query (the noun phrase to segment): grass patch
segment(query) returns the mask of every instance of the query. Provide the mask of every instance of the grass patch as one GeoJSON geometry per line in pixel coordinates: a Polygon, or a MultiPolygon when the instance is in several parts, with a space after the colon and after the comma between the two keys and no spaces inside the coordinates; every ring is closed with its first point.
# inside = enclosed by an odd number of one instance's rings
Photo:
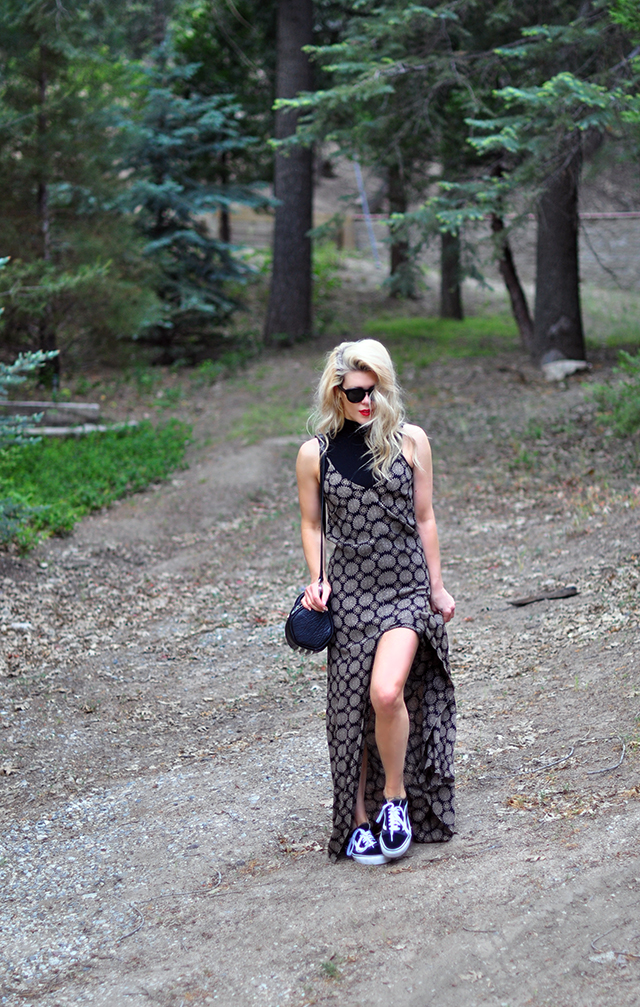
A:
{"type": "Polygon", "coordinates": [[[380,339],[389,350],[399,370],[405,366],[424,367],[444,358],[456,358],[492,355],[501,352],[515,350],[520,346],[517,326],[511,317],[498,315],[468,318],[462,321],[450,319],[415,317],[395,317],[388,315],[367,321],[363,327],[365,335],[380,339]]]}
{"type": "Polygon", "coordinates": [[[634,292],[586,287],[581,295],[587,346],[595,348],[605,347],[635,349],[640,348],[640,295],[634,292]]]}
{"type": "Polygon", "coordinates": [[[615,369],[622,379],[607,385],[596,385],[592,387],[591,394],[602,410],[598,418],[611,427],[619,437],[635,434],[640,428],[640,353],[634,356],[622,350],[619,356],[619,367],[615,369]]]}
{"type": "Polygon", "coordinates": [[[266,368],[249,379],[234,382],[234,386],[250,400],[242,414],[232,427],[231,436],[240,439],[246,444],[254,444],[270,437],[304,436],[306,432],[306,424],[312,408],[313,389],[301,383],[297,384],[295,378],[288,384],[283,384],[281,378],[266,368]],[[268,380],[276,377],[276,381],[268,380]]]}
{"type": "Polygon", "coordinates": [[[270,437],[285,436],[303,436],[306,432],[306,423],[311,411],[311,397],[309,393],[309,404],[296,407],[276,402],[265,401],[259,404],[251,405],[245,412],[233,429],[232,436],[240,438],[247,444],[253,444],[270,437]]]}
{"type": "Polygon", "coordinates": [[[191,431],[190,427],[173,419],[166,424],[154,428],[150,423],[143,423],[139,427],[88,435],[81,439],[43,439],[39,442],[9,447],[0,453],[0,509],[13,508],[13,513],[22,514],[22,519],[12,528],[10,537],[25,551],[44,535],[69,533],[77,521],[86,514],[107,505],[128,494],[142,490],[151,483],[165,479],[171,471],[184,466],[184,455],[191,431]]]}

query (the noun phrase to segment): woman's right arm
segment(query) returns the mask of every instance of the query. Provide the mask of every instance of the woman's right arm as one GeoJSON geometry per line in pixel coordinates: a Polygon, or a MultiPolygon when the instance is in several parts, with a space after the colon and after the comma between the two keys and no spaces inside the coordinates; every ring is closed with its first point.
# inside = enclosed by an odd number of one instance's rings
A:
{"type": "Polygon", "coordinates": [[[323,579],[321,591],[319,586],[321,526],[320,485],[320,460],[318,440],[314,438],[302,445],[299,452],[296,467],[301,517],[301,533],[303,549],[312,582],[306,587],[303,602],[304,607],[318,611],[325,611],[331,588],[326,579],[323,579]]]}

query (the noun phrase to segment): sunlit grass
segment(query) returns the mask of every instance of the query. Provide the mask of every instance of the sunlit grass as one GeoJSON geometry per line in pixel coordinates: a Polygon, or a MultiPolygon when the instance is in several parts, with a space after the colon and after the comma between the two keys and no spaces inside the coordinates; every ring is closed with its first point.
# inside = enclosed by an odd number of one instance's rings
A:
{"type": "MultiPolygon", "coordinates": [[[[309,393],[309,405],[297,406],[265,397],[261,402],[253,404],[247,408],[240,419],[232,429],[231,436],[241,439],[245,444],[253,444],[268,438],[286,436],[305,436],[307,420],[311,410],[311,393],[309,393]]],[[[278,393],[271,391],[274,397],[278,393]]]]}
{"type": "Polygon", "coordinates": [[[582,294],[582,306],[587,345],[591,347],[605,347],[634,349],[640,346],[640,295],[636,292],[597,288],[585,285],[582,294]]]}
{"type": "Polygon", "coordinates": [[[364,324],[365,335],[379,339],[389,350],[398,368],[405,366],[425,367],[441,359],[492,355],[496,353],[518,349],[519,339],[517,327],[513,319],[505,315],[494,315],[468,318],[462,321],[429,317],[400,317],[389,315],[383,315],[364,324]]]}

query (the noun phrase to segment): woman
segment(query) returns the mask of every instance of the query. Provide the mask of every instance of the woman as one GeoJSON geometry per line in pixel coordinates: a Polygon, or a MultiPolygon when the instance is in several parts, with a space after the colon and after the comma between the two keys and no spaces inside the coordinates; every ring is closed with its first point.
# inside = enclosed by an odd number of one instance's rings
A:
{"type": "Polygon", "coordinates": [[[363,864],[380,864],[404,855],[414,837],[419,843],[446,840],[453,834],[453,748],[455,737],[455,708],[445,625],[455,614],[455,601],[443,586],[436,526],[432,505],[432,471],[430,445],[422,428],[405,423],[399,390],[390,356],[380,342],[368,339],[343,343],[330,353],[317,391],[316,437],[301,446],[297,463],[303,549],[311,576],[302,604],[319,612],[331,606],[336,632],[328,653],[327,731],[334,789],[333,830],[329,844],[329,858],[335,861],[342,853],[363,864]],[[326,456],[324,485],[327,514],[327,537],[333,548],[326,579],[319,585],[321,517],[319,487],[321,450],[326,456]],[[370,815],[381,827],[379,837],[371,830],[370,815]]]}

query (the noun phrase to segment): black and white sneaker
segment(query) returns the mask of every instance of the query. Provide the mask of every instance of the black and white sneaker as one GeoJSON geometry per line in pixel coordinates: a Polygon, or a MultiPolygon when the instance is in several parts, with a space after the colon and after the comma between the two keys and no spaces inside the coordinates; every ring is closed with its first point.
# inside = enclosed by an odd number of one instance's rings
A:
{"type": "Polygon", "coordinates": [[[356,827],[350,837],[346,852],[346,856],[362,864],[369,865],[378,865],[387,863],[387,857],[382,853],[378,839],[373,833],[369,823],[356,827]]]}
{"type": "Polygon", "coordinates": [[[407,798],[390,800],[385,803],[377,819],[378,823],[382,822],[379,843],[383,855],[391,859],[395,859],[404,855],[410,846],[412,838],[412,831],[408,813],[408,805],[407,798]]]}

